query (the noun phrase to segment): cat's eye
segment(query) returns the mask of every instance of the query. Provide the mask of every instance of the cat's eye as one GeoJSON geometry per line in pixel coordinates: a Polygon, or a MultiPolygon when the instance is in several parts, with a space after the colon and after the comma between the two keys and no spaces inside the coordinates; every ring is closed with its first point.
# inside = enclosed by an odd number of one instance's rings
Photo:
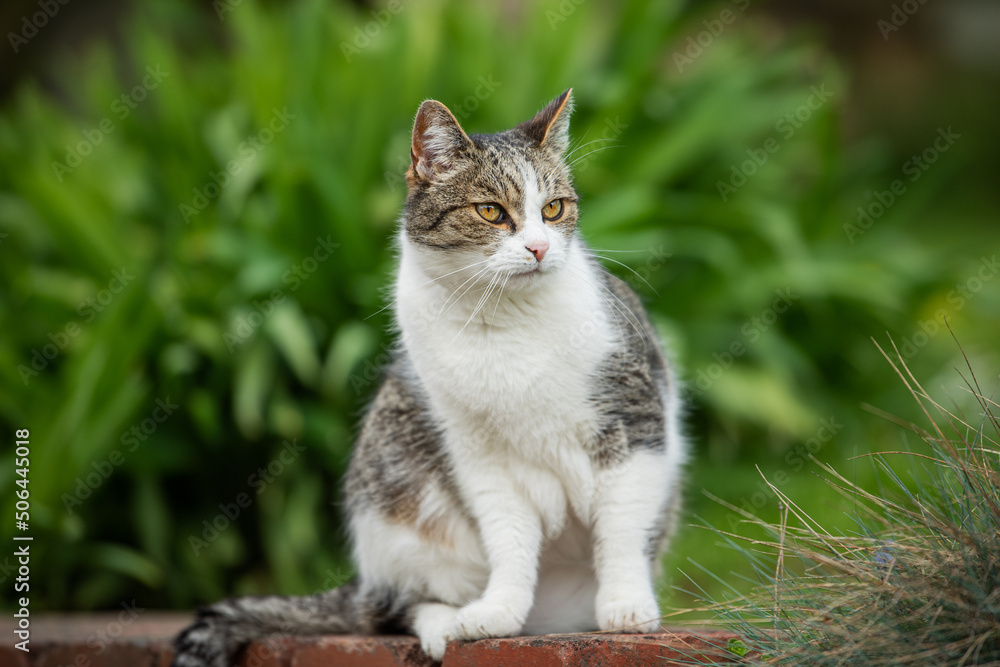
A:
{"type": "Polygon", "coordinates": [[[564,208],[562,199],[556,199],[546,204],[542,209],[542,214],[545,219],[551,221],[555,220],[561,217],[563,212],[563,208],[564,208]]]}
{"type": "Polygon", "coordinates": [[[492,223],[499,222],[503,216],[504,212],[502,208],[498,205],[493,203],[488,203],[484,204],[477,204],[475,208],[479,215],[485,220],[492,223]]]}

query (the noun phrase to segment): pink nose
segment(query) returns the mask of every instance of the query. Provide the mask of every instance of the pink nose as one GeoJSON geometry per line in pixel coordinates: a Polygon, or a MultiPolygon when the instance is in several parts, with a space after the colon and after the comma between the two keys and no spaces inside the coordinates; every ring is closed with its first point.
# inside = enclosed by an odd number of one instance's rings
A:
{"type": "Polygon", "coordinates": [[[549,248],[548,242],[544,240],[536,240],[538,241],[533,241],[525,246],[535,257],[538,262],[541,262],[549,248]]]}

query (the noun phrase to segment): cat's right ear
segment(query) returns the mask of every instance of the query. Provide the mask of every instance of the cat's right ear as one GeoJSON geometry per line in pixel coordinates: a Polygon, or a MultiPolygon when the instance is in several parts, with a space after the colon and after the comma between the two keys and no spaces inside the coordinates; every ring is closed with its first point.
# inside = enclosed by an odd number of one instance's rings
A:
{"type": "Polygon", "coordinates": [[[411,165],[407,172],[407,180],[411,186],[420,180],[430,182],[439,180],[459,162],[467,150],[472,147],[472,143],[450,111],[440,102],[428,99],[421,104],[414,123],[411,148],[411,165]]]}

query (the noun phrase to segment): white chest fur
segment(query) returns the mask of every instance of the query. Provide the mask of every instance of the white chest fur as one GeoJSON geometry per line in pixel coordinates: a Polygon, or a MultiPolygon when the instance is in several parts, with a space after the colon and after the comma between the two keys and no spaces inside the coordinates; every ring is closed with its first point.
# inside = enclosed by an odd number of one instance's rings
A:
{"type": "Polygon", "coordinates": [[[403,342],[455,456],[476,456],[500,474],[507,474],[539,510],[550,537],[565,524],[567,503],[586,521],[593,489],[593,471],[583,443],[597,431],[597,416],[591,401],[594,370],[613,345],[615,331],[607,320],[599,280],[579,248],[571,250],[567,265],[553,274],[533,277],[542,282],[537,289],[505,291],[502,299],[481,303],[482,289],[473,289],[460,298],[462,281],[431,282],[418,261],[417,250],[404,244],[397,288],[397,313],[403,342]],[[478,305],[480,314],[471,317],[478,305]]]}

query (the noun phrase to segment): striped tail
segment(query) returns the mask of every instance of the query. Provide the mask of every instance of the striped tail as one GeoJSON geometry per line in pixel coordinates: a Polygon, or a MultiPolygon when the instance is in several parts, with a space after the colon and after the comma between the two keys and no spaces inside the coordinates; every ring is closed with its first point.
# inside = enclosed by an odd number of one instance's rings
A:
{"type": "Polygon", "coordinates": [[[227,599],[200,610],[194,623],[181,632],[174,642],[175,654],[171,667],[227,667],[234,664],[240,650],[253,640],[276,636],[312,635],[346,633],[365,633],[376,631],[380,615],[384,618],[385,604],[373,606],[365,601],[372,600],[371,596],[362,596],[356,579],[340,587],[320,594],[300,597],[278,596],[258,596],[227,599]]]}

